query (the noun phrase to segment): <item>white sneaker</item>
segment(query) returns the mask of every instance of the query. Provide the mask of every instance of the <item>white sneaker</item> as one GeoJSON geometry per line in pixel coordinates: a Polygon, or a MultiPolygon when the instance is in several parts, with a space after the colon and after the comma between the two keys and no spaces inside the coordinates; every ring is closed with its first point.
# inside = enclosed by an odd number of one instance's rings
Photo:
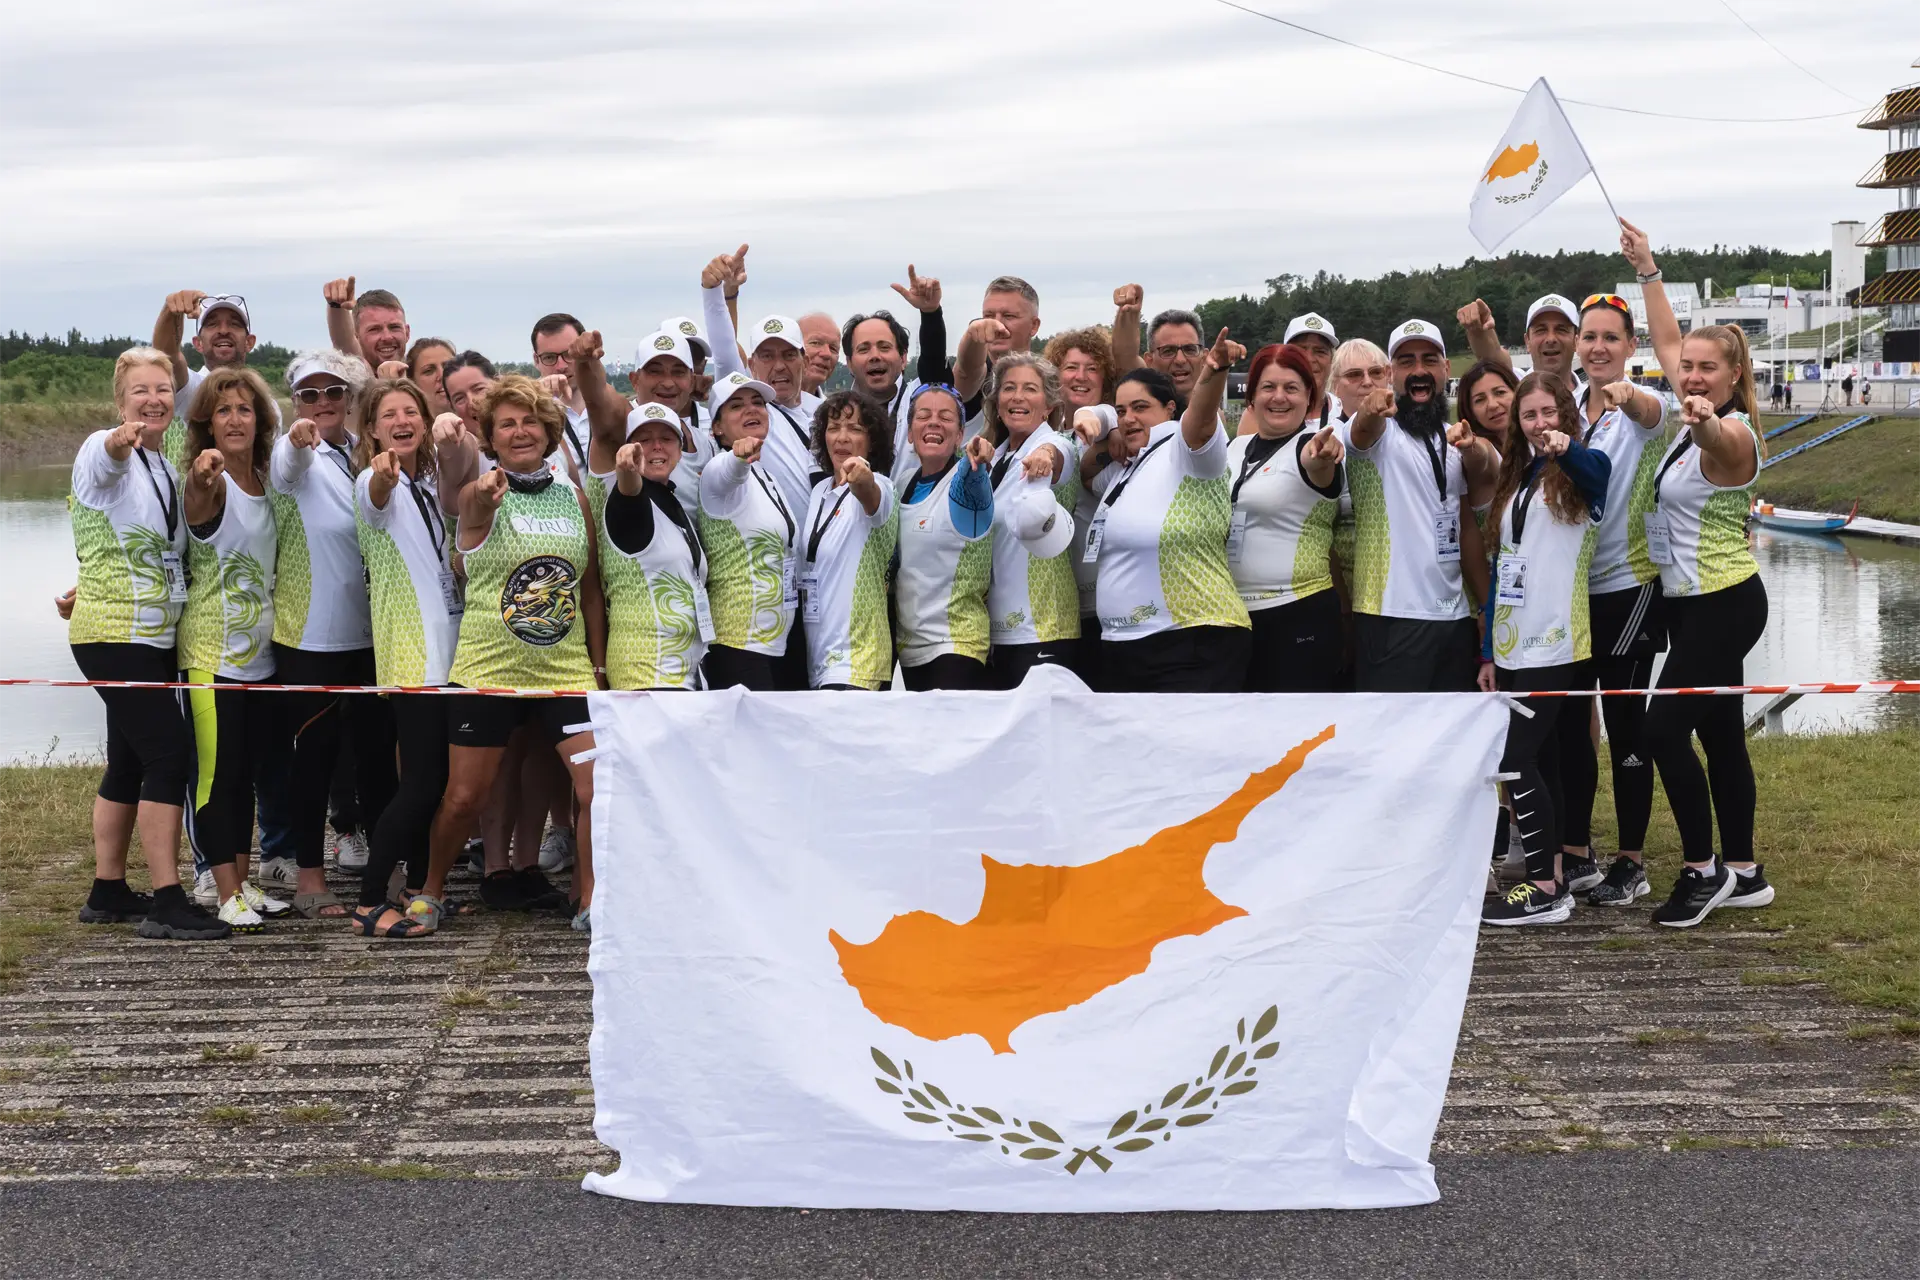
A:
{"type": "Polygon", "coordinates": [[[259,862],[257,879],[264,885],[277,889],[298,890],[298,864],[293,858],[278,857],[274,858],[264,858],[259,862]]]}
{"type": "Polygon", "coordinates": [[[218,919],[230,926],[235,933],[258,933],[264,930],[265,920],[246,901],[242,895],[237,893],[221,904],[218,913],[218,919]]]}
{"type": "Polygon", "coordinates": [[[211,910],[219,906],[220,900],[217,886],[211,870],[207,869],[197,873],[190,895],[195,904],[205,909],[211,910]]]}
{"type": "Polygon", "coordinates": [[[369,861],[369,849],[363,837],[357,833],[337,834],[334,840],[334,853],[336,866],[339,870],[356,872],[364,869],[369,861]]]}
{"type": "Polygon", "coordinates": [[[290,914],[293,910],[291,904],[266,894],[250,880],[243,881],[239,895],[253,912],[264,918],[277,918],[290,914]]]}
{"type": "Polygon", "coordinates": [[[575,864],[577,852],[574,832],[569,829],[554,827],[549,829],[544,838],[539,852],[538,865],[540,870],[551,873],[567,870],[575,864]]]}

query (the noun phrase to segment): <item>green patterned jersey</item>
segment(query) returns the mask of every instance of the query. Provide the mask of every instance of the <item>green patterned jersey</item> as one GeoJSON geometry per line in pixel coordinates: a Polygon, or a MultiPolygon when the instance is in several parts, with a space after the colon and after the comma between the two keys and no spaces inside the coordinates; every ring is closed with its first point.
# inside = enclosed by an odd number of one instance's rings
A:
{"type": "Polygon", "coordinates": [[[226,498],[216,526],[206,538],[192,533],[188,546],[189,595],[179,624],[179,665],[236,680],[263,681],[272,677],[275,667],[271,644],[274,622],[272,591],[278,545],[272,503],[264,491],[258,498],[243,491],[230,473],[221,474],[226,498]]]}
{"type": "Polygon", "coordinates": [[[606,661],[608,686],[614,689],[697,688],[706,644],[699,631],[698,615],[705,588],[706,559],[697,539],[672,520],[663,504],[671,504],[682,515],[679,500],[663,487],[649,484],[635,499],[614,499],[651,505],[651,536],[643,546],[625,546],[611,536],[606,518],[614,476],[590,473],[585,483],[591,509],[595,512],[600,549],[599,562],[609,624],[606,661]]]}
{"type": "Polygon", "coordinates": [[[1762,451],[1759,436],[1746,416],[1734,411],[1723,420],[1727,430],[1746,429],[1751,439],[1756,472],[1744,485],[1724,487],[1709,481],[1701,466],[1702,453],[1685,433],[1667,453],[1675,459],[1660,479],[1654,512],[1667,523],[1673,563],[1659,566],[1664,592],[1668,597],[1706,594],[1739,584],[1759,571],[1745,532],[1762,451]]]}
{"type": "Polygon", "coordinates": [[[289,647],[313,652],[340,652],[368,648],[372,643],[367,576],[361,553],[355,511],[354,480],[347,452],[322,440],[310,448],[298,448],[283,434],[273,445],[269,475],[278,535],[274,641],[289,647]]]}
{"type": "Polygon", "coordinates": [[[465,602],[450,682],[465,687],[586,690],[596,688],[586,637],[581,588],[590,563],[590,531],[575,488],[564,476],[557,475],[536,494],[509,487],[482,543],[463,555],[467,578],[465,602]]]}
{"type": "Polygon", "coordinates": [[[876,690],[889,680],[894,660],[888,605],[888,576],[898,538],[898,505],[890,478],[875,476],[881,499],[871,515],[847,486],[833,486],[830,477],[815,484],[800,529],[800,592],[809,657],[809,686],[847,685],[876,690]]]}
{"type": "Polygon", "coordinates": [[[1356,613],[1440,622],[1469,616],[1463,582],[1459,534],[1462,500],[1468,492],[1459,452],[1440,438],[1417,438],[1389,419],[1380,437],[1365,451],[1354,447],[1351,421],[1341,428],[1355,526],[1352,571],[1352,607],[1356,613]],[[1450,532],[1450,547],[1442,532],[1450,532]]]}
{"type": "Polygon", "coordinates": [[[713,619],[715,645],[777,657],[785,653],[797,603],[793,559],[799,513],[789,508],[779,483],[757,462],[749,466],[728,451],[719,451],[706,464],[700,474],[699,532],[709,559],[707,585],[713,619]]]}
{"type": "Polygon", "coordinates": [[[449,550],[437,493],[431,481],[415,482],[403,472],[384,509],[372,505],[370,472],[356,476],[356,510],[359,542],[369,578],[371,618],[377,677],[382,685],[435,686],[447,683],[460,621],[458,585],[449,580],[449,550]]]}
{"type": "Polygon", "coordinates": [[[176,557],[182,584],[185,580],[186,529],[181,486],[174,469],[159,452],[138,450],[118,463],[106,452],[107,429],[92,434],[81,444],[73,466],[69,504],[72,532],[79,569],[77,597],[69,625],[69,643],[137,643],[163,649],[173,649],[182,605],[171,598],[166,571],[168,557],[176,557]],[[172,515],[173,533],[168,533],[168,513],[172,515]]]}

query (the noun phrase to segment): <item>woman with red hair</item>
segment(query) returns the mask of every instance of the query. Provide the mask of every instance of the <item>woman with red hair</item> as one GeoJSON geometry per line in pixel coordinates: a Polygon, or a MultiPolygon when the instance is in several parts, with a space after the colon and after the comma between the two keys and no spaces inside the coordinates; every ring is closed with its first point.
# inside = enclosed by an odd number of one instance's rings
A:
{"type": "Polygon", "coordinates": [[[1343,661],[1341,611],[1332,569],[1333,524],[1344,485],[1343,448],[1332,426],[1306,431],[1306,421],[1323,400],[1308,354],[1298,346],[1270,344],[1256,353],[1250,365],[1245,415],[1228,451],[1229,494],[1232,507],[1227,543],[1228,566],[1253,628],[1245,689],[1256,692],[1312,692],[1333,690],[1343,661]]]}

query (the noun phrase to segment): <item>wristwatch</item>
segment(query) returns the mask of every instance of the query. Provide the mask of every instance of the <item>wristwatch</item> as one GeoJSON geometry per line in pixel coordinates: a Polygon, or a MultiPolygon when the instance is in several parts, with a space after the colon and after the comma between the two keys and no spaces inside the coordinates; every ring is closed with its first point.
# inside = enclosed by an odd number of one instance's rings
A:
{"type": "Polygon", "coordinates": [[[1636,273],[1636,278],[1639,283],[1644,284],[1663,280],[1663,271],[1657,267],[1650,273],[1644,274],[1636,273]]]}

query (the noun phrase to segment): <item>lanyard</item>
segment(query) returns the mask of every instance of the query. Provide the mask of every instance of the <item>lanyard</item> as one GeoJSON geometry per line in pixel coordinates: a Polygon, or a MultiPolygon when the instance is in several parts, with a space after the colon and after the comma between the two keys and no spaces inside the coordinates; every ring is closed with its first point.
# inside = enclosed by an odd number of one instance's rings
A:
{"type": "Polygon", "coordinates": [[[795,521],[777,486],[770,485],[757,467],[749,466],[749,472],[782,516],[787,528],[786,545],[791,549],[796,531],[795,521]]]}
{"type": "Polygon", "coordinates": [[[1005,456],[996,461],[991,472],[991,484],[994,489],[998,489],[1014,458],[1014,452],[1010,446],[1005,456]]]}
{"type": "Polygon", "coordinates": [[[159,483],[155,476],[144,448],[136,447],[135,451],[142,463],[161,509],[170,547],[177,533],[179,513],[179,498],[171,475],[167,476],[167,497],[162,497],[159,483]]]}
{"type": "Polygon", "coordinates": [[[585,451],[569,416],[565,422],[565,435],[573,450],[573,461],[576,467],[585,468],[587,464],[585,451]]]}
{"type": "Polygon", "coordinates": [[[1253,471],[1278,452],[1281,447],[1300,434],[1297,430],[1293,436],[1274,439],[1256,436],[1251,439],[1238,475],[1230,491],[1230,503],[1237,502],[1238,495],[1253,471]]]}
{"type": "Polygon", "coordinates": [[[900,381],[899,389],[893,398],[888,413],[889,421],[897,421],[899,410],[908,393],[909,383],[903,375],[900,381]]]}
{"type": "Polygon", "coordinates": [[[770,406],[778,412],[789,424],[804,446],[811,448],[811,440],[807,431],[801,427],[799,423],[784,407],[776,403],[770,406]]]}
{"type": "MultiPolygon", "coordinates": [[[[354,477],[348,461],[342,452],[329,444],[325,454],[341,472],[352,486],[354,477]]],[[[318,444],[316,444],[316,452],[318,452],[318,444]]]]}
{"type": "Polygon", "coordinates": [[[654,506],[670,523],[674,524],[686,542],[696,578],[700,572],[703,561],[703,550],[696,534],[686,519],[684,510],[670,488],[662,483],[648,481],[643,489],[654,506]]]}
{"type": "Polygon", "coordinates": [[[1154,442],[1143,452],[1129,464],[1125,472],[1107,493],[1100,504],[1102,510],[1109,509],[1115,504],[1139,468],[1150,456],[1170,439],[1173,433],[1168,433],[1159,440],[1154,442]]]}
{"type": "Polygon", "coordinates": [[[437,558],[444,566],[445,561],[444,538],[444,521],[432,510],[432,506],[422,494],[420,486],[409,476],[406,482],[409,493],[426,527],[437,558]]]}
{"type": "Polygon", "coordinates": [[[1546,465],[1546,459],[1536,459],[1530,467],[1526,481],[1516,494],[1510,523],[1516,547],[1522,545],[1525,525],[1530,504],[1534,496],[1538,480],[1546,465]]]}
{"type": "Polygon", "coordinates": [[[843,490],[831,509],[823,518],[816,521],[813,527],[807,549],[806,562],[810,565],[815,563],[818,547],[828,526],[840,509],[843,502],[851,491],[849,486],[843,490]]]}
{"type": "Polygon", "coordinates": [[[1445,464],[1446,452],[1449,447],[1441,435],[1437,452],[1430,438],[1422,437],[1422,446],[1432,466],[1440,503],[1444,507],[1447,498],[1445,474],[1445,464]]]}

